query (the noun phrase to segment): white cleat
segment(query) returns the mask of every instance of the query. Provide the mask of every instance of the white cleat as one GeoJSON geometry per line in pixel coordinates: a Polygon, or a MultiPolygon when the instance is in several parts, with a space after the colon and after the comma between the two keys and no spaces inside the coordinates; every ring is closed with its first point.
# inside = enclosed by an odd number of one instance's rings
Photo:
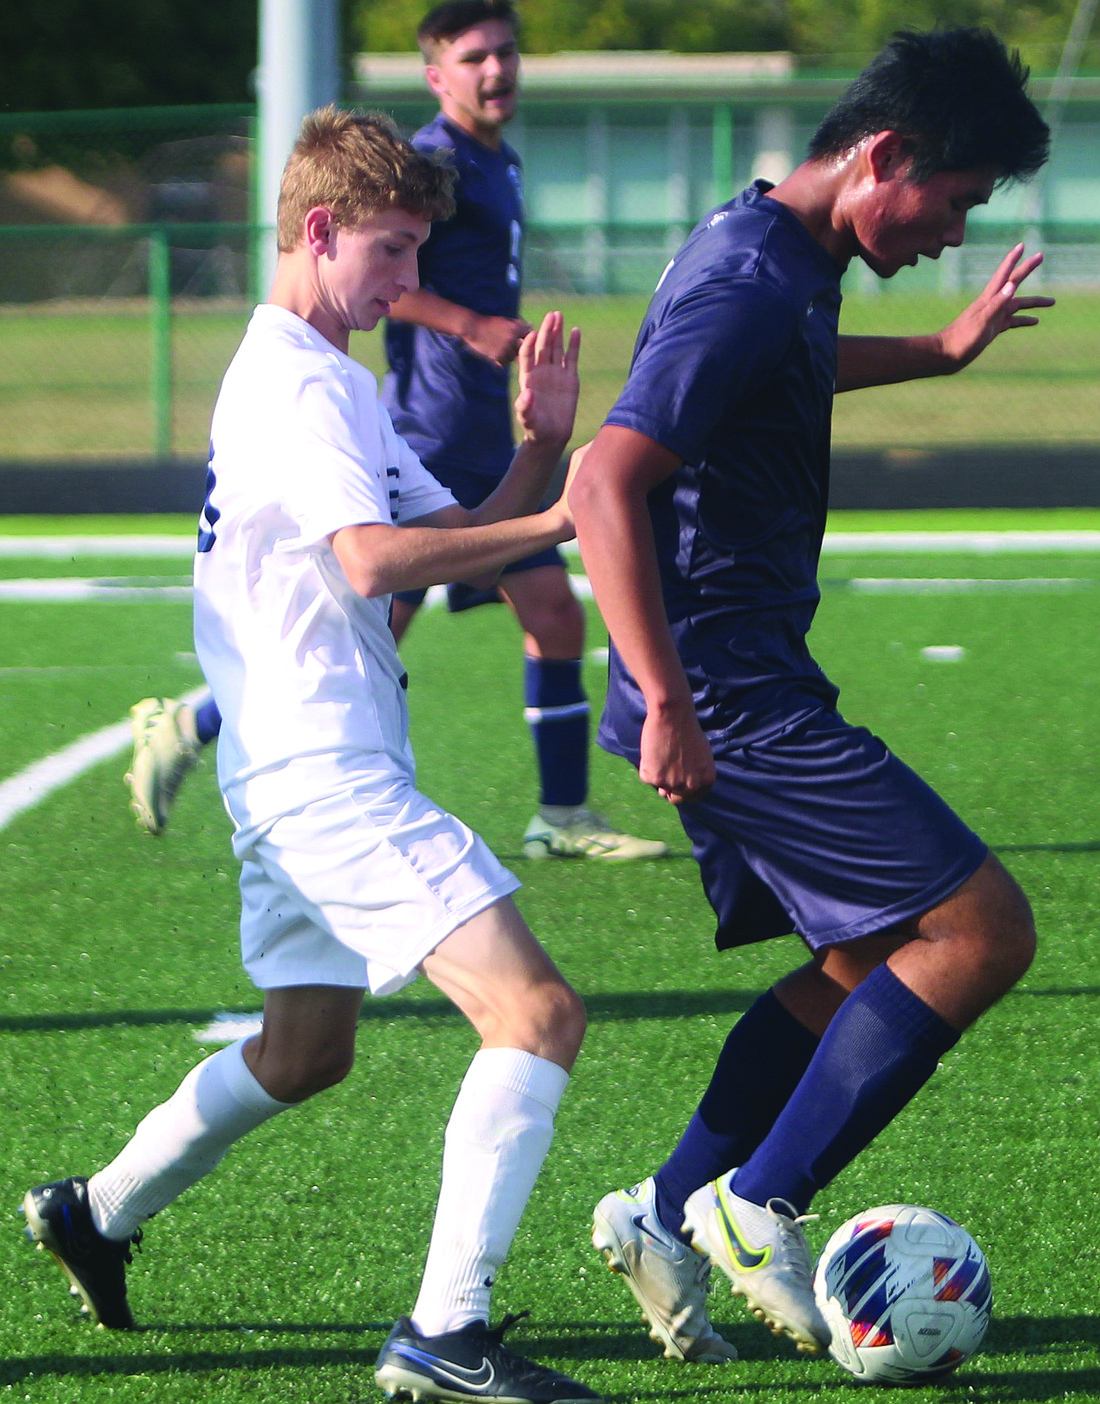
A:
{"type": "Polygon", "coordinates": [[[582,806],[560,824],[553,824],[537,813],[530,822],[523,837],[523,853],[527,858],[575,857],[622,861],[659,858],[668,855],[668,845],[662,841],[643,840],[615,829],[605,817],[582,806]]]}
{"type": "Polygon", "coordinates": [[[152,834],[160,834],[167,825],[170,809],[184,777],[198,762],[201,746],[196,735],[194,709],[188,704],[170,699],[146,698],[129,709],[134,746],[130,770],[124,778],[131,792],[131,806],[140,827],[152,834]]]}
{"type": "Polygon", "coordinates": [[[830,1331],[815,1302],[812,1286],[812,1259],[802,1226],[808,1220],[783,1199],[772,1198],[762,1207],[733,1193],[730,1186],[735,1170],[690,1194],[685,1206],[684,1226],[694,1245],[730,1278],[734,1295],[743,1296],[751,1310],[777,1334],[788,1334],[802,1352],[819,1353],[829,1346],[830,1331]]]}
{"type": "Polygon", "coordinates": [[[665,1357],[681,1362],[720,1363],[738,1358],[735,1348],[714,1331],[706,1310],[706,1296],[711,1269],[709,1260],[669,1233],[656,1217],[652,1177],[631,1189],[607,1194],[594,1209],[593,1244],[606,1257],[610,1270],[623,1276],[650,1327],[650,1338],[663,1347],[665,1357]]]}

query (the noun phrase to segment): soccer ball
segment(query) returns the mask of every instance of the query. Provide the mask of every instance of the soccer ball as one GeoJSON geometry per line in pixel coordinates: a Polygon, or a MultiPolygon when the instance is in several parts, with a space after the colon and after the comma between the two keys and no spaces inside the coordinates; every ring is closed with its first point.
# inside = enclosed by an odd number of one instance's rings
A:
{"type": "Polygon", "coordinates": [[[889,1205],[870,1209],[846,1222],[830,1237],[816,1265],[813,1284],[817,1304],[831,1331],[830,1355],[861,1382],[889,1385],[914,1385],[945,1375],[976,1353],[988,1326],[992,1304],[991,1280],[983,1253],[965,1229],[943,1213],[911,1205],[889,1205]]]}

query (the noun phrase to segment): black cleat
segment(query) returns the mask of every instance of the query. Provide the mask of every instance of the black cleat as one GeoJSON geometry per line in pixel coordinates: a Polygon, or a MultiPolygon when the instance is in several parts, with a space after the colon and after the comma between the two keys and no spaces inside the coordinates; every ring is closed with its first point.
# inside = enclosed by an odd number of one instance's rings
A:
{"type": "Polygon", "coordinates": [[[526,1313],[507,1315],[499,1326],[491,1329],[486,1323],[474,1322],[459,1330],[435,1336],[420,1336],[408,1318],[399,1318],[379,1354],[374,1379],[388,1396],[421,1400],[467,1401],[474,1399],[494,1400],[498,1404],[590,1404],[601,1396],[568,1377],[515,1354],[503,1344],[502,1335],[526,1313]]]}
{"type": "Polygon", "coordinates": [[[129,1244],[139,1245],[142,1236],[140,1229],[129,1241],[117,1241],[106,1238],[95,1227],[87,1201],[87,1178],[78,1176],[32,1188],[25,1196],[22,1207],[28,1223],[27,1237],[52,1253],[71,1283],[71,1293],[82,1298],[85,1310],[93,1322],[105,1328],[132,1329],[135,1323],[127,1302],[125,1275],[125,1265],[133,1261],[129,1244]]]}

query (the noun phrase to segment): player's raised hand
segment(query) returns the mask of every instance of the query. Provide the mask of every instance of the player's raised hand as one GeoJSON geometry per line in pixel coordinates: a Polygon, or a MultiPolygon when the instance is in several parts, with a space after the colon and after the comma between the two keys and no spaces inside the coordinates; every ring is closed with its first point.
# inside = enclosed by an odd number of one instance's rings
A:
{"type": "Polygon", "coordinates": [[[581,332],[573,327],[567,344],[564,339],[564,320],[561,311],[553,311],[546,314],[538,329],[525,336],[518,356],[519,390],[515,402],[515,410],[525,441],[564,448],[572,433],[579,393],[578,363],[581,332]]]}
{"type": "Polygon", "coordinates": [[[1042,264],[1043,256],[1040,251],[1023,260],[1024,246],[1022,242],[1009,251],[982,292],[940,335],[944,352],[957,371],[973,361],[1003,330],[1038,325],[1038,318],[1029,314],[1035,310],[1054,306],[1055,298],[1038,295],[1020,296],[1019,287],[1042,264]]]}

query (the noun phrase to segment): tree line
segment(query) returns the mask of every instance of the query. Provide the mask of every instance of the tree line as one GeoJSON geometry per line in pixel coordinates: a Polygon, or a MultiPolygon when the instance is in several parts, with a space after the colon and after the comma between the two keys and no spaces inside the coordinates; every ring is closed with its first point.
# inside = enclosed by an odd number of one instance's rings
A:
{"type": "MultiPolygon", "coordinates": [[[[230,4],[217,0],[45,0],[41,5],[0,5],[0,92],[5,112],[150,105],[253,101],[258,12],[251,0],[230,4]]],[[[1076,0],[846,0],[696,0],[518,0],[526,53],[549,53],[565,50],[790,51],[804,62],[855,67],[880,47],[894,29],[905,26],[929,27],[939,22],[987,25],[1020,50],[1036,71],[1054,71],[1076,0]]],[[[341,0],[345,52],[411,50],[415,26],[427,7],[424,0],[341,0]]],[[[1096,64],[1098,44],[1086,55],[1096,64]]]]}

